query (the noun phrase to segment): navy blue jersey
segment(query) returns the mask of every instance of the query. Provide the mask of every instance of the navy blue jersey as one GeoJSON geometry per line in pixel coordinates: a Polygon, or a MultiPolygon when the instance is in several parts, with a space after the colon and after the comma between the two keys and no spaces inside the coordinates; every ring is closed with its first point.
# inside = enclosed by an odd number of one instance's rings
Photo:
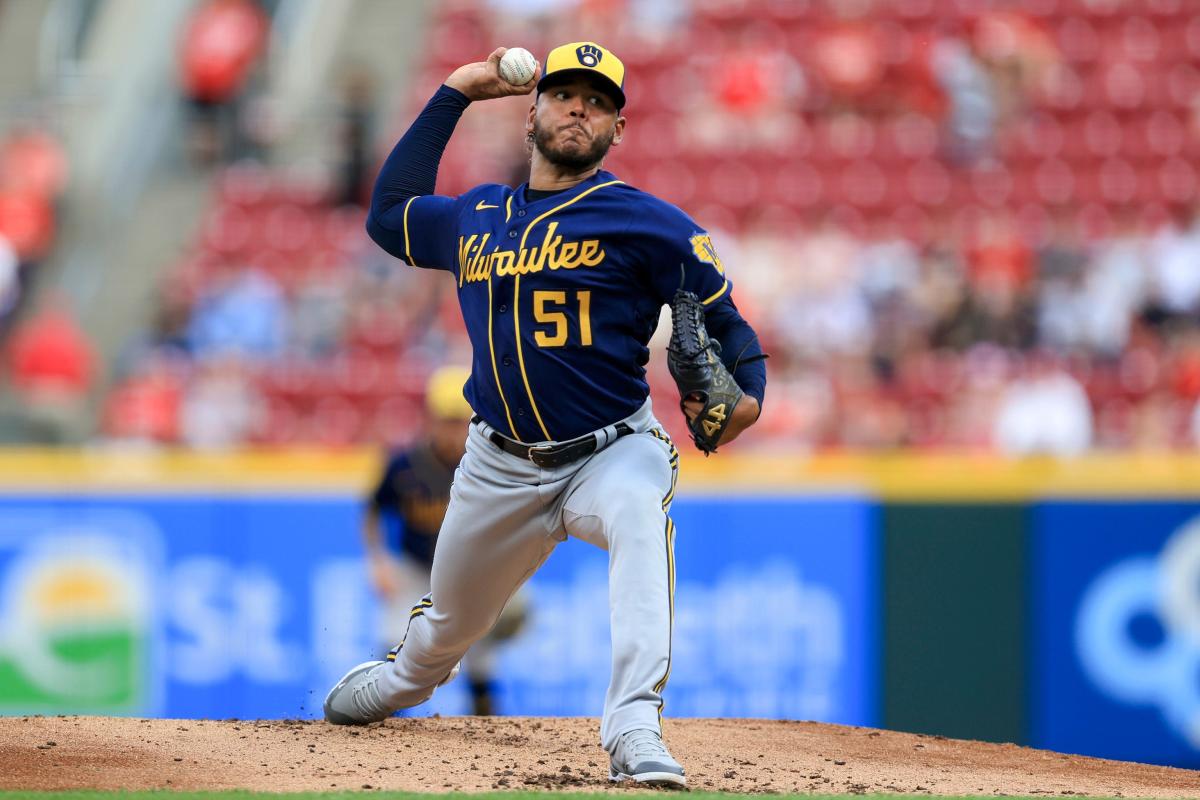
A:
{"type": "Polygon", "coordinates": [[[392,552],[404,553],[427,565],[432,563],[437,538],[448,504],[454,468],[446,465],[435,455],[427,444],[421,444],[390,456],[380,481],[370,498],[370,503],[396,525],[389,530],[385,542],[392,552]]]}
{"type": "Polygon", "coordinates": [[[622,419],[642,405],[649,393],[644,367],[650,357],[647,344],[657,325],[661,308],[682,285],[710,305],[729,297],[732,288],[708,234],[677,207],[622,182],[611,173],[602,170],[576,187],[527,203],[523,186],[481,185],[456,198],[432,195],[412,197],[389,213],[388,227],[402,234],[388,250],[414,266],[447,270],[456,277],[460,305],[474,351],[472,374],[464,392],[473,409],[497,430],[523,442],[570,439],[622,419]]]}

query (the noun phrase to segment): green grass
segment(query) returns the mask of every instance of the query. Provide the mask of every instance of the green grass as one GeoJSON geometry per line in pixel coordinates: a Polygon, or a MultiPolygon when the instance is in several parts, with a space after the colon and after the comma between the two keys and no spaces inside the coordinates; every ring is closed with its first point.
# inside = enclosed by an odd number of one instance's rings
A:
{"type": "MultiPolygon", "coordinates": [[[[384,791],[266,793],[236,790],[197,792],[176,792],[167,790],[147,791],[86,791],[31,792],[27,791],[0,791],[0,800],[112,800],[130,798],[138,800],[365,800],[445,800],[449,794],[425,794],[384,791]]],[[[475,800],[601,800],[612,800],[614,793],[514,792],[465,793],[455,792],[450,794],[475,800]]],[[[793,794],[757,795],[775,800],[848,800],[849,795],[793,794]]],[[[728,800],[732,798],[750,796],[729,793],[693,792],[678,793],[681,800],[728,800]]],[[[652,794],[673,795],[672,791],[630,790],[633,796],[652,794]]],[[[940,797],[936,800],[979,800],[982,796],[940,797]]],[[[1004,800],[1047,800],[1047,798],[1008,796],[1004,800]]],[[[1070,800],[1096,800],[1083,795],[1072,795],[1070,800]]],[[[896,794],[864,796],[894,798],[896,794]]]]}

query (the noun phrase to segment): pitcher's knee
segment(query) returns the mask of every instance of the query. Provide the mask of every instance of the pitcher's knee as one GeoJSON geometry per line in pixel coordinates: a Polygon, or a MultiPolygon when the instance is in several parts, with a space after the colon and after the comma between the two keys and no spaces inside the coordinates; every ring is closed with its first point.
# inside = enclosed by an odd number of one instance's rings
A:
{"type": "Polygon", "coordinates": [[[634,487],[625,487],[620,491],[604,497],[602,515],[611,518],[628,518],[661,519],[663,515],[662,503],[663,497],[657,488],[644,485],[634,487]]]}
{"type": "Polygon", "coordinates": [[[662,547],[666,533],[666,516],[661,507],[661,500],[633,497],[622,501],[606,515],[606,520],[610,541],[619,539],[623,544],[639,547],[643,546],[662,547]]]}

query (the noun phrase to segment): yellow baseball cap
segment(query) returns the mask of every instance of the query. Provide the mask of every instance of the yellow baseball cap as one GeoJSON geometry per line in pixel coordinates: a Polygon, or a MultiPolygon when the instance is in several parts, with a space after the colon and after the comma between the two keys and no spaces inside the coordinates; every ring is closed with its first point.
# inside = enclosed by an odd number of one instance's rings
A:
{"type": "Polygon", "coordinates": [[[474,413],[463,395],[463,388],[470,376],[470,370],[460,366],[445,366],[434,371],[426,383],[426,408],[430,416],[436,419],[470,419],[474,413]]]}
{"type": "Polygon", "coordinates": [[[537,89],[540,94],[548,86],[553,84],[565,74],[579,72],[599,77],[612,95],[618,110],[624,107],[626,100],[623,89],[625,73],[624,65],[612,52],[593,42],[575,42],[558,46],[551,50],[544,64],[543,77],[538,81],[537,89]]]}

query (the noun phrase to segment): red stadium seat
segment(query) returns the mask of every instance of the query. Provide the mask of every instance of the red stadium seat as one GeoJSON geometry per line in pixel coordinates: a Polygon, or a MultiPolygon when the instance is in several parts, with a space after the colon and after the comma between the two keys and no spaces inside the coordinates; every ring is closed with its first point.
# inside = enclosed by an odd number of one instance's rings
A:
{"type": "Polygon", "coordinates": [[[1086,117],[1081,129],[1082,141],[1088,153],[1097,158],[1111,158],[1120,152],[1125,129],[1115,115],[1108,111],[1101,110],[1092,112],[1086,117]]]}
{"type": "Polygon", "coordinates": [[[217,179],[217,203],[247,207],[261,203],[266,198],[270,184],[269,172],[259,162],[247,161],[228,167],[217,179]]]}
{"type": "Polygon", "coordinates": [[[1102,45],[1106,58],[1115,58],[1136,63],[1141,63],[1157,61],[1161,50],[1161,41],[1157,27],[1147,17],[1132,15],[1122,19],[1113,27],[1106,31],[1102,45]]]}
{"type": "MultiPolygon", "coordinates": [[[[1195,64],[1184,64],[1173,65],[1167,73],[1167,91],[1171,104],[1178,109],[1187,109],[1200,91],[1200,71],[1195,64]]],[[[1200,57],[1194,57],[1194,61],[1200,61],[1200,57]]]]}
{"type": "Polygon", "coordinates": [[[424,411],[420,402],[406,397],[394,397],[386,400],[377,405],[367,424],[367,432],[371,440],[381,442],[390,446],[396,446],[408,443],[419,433],[424,417],[424,411]]]}
{"type": "Polygon", "coordinates": [[[1107,238],[1113,231],[1113,217],[1107,207],[1097,202],[1090,202],[1083,205],[1076,216],[1077,224],[1087,241],[1098,241],[1107,238]]]}
{"type": "Polygon", "coordinates": [[[365,422],[362,412],[352,403],[342,398],[332,396],[319,399],[311,413],[304,419],[303,428],[307,440],[329,446],[339,446],[348,445],[359,441],[365,422]]]}
{"type": "Polygon", "coordinates": [[[987,206],[995,207],[1005,205],[1013,191],[1013,177],[1002,165],[973,171],[970,175],[970,180],[974,195],[977,200],[987,206]]]}
{"type": "Polygon", "coordinates": [[[824,188],[822,179],[819,173],[805,161],[798,161],[786,165],[776,171],[767,184],[770,188],[767,195],[771,201],[783,204],[794,210],[806,210],[821,202],[824,196],[824,188]]]}
{"type": "Polygon", "coordinates": [[[1084,195],[1090,199],[1098,199],[1113,205],[1124,205],[1132,202],[1137,198],[1139,181],[1138,174],[1129,162],[1119,159],[1108,159],[1099,166],[1097,186],[1098,190],[1098,196],[1084,195]]]}
{"type": "Polygon", "coordinates": [[[1157,194],[1170,203],[1182,205],[1195,203],[1200,197],[1198,190],[1198,178],[1196,169],[1191,161],[1181,158],[1171,158],[1160,165],[1157,172],[1157,194]]]}
{"type": "Polygon", "coordinates": [[[1103,73],[1105,99],[1109,105],[1119,110],[1138,110],[1146,103],[1148,94],[1146,81],[1138,67],[1127,61],[1110,64],[1103,73]]]}
{"type": "Polygon", "coordinates": [[[678,205],[687,205],[697,193],[697,182],[691,170],[677,161],[664,159],[649,168],[640,182],[640,187],[649,192],[678,205]]]}
{"type": "Polygon", "coordinates": [[[925,206],[942,206],[949,198],[952,187],[949,173],[940,163],[931,159],[925,159],[914,164],[907,172],[906,183],[909,194],[918,204],[925,206]]]}
{"type": "Polygon", "coordinates": [[[1045,113],[1035,113],[1022,120],[1018,124],[1019,153],[1038,159],[1043,159],[1057,156],[1063,151],[1065,139],[1063,125],[1052,115],[1045,113]]]}
{"type": "Polygon", "coordinates": [[[1051,159],[1044,162],[1036,168],[1034,176],[1035,188],[1041,201],[1052,204],[1065,204],[1076,198],[1076,182],[1074,174],[1067,162],[1055,159],[1051,159]]]}
{"type": "Polygon", "coordinates": [[[1086,16],[1071,14],[1060,21],[1054,31],[1054,38],[1064,58],[1069,62],[1076,64],[1089,63],[1098,57],[1101,45],[1099,36],[1094,27],[1086,16]]]}
{"type": "Polygon", "coordinates": [[[859,209],[877,208],[887,200],[889,195],[889,176],[873,162],[865,160],[852,161],[841,174],[840,187],[840,196],[846,202],[859,209]]]}

